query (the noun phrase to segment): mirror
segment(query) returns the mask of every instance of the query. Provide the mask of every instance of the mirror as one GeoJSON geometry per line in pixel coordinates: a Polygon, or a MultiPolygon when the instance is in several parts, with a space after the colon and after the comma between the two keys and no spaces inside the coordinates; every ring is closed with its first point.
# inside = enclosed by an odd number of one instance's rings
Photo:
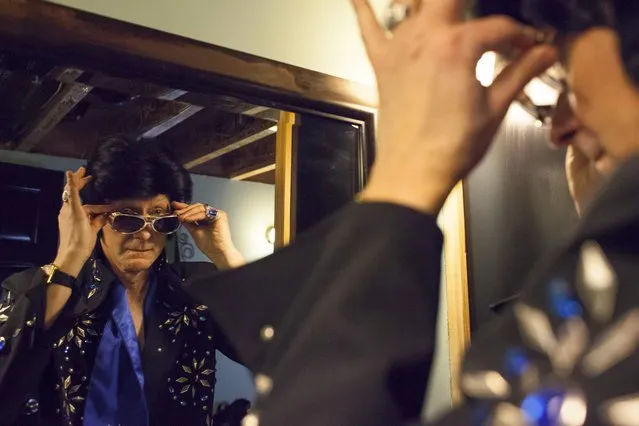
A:
{"type": "MultiPolygon", "coordinates": [[[[83,167],[92,152],[112,137],[124,137],[138,144],[171,150],[189,173],[193,183],[193,200],[227,212],[233,244],[247,262],[258,260],[285,245],[348,202],[361,189],[372,156],[362,119],[315,112],[307,106],[289,105],[226,90],[192,91],[181,78],[168,82],[149,73],[148,79],[123,77],[104,70],[95,62],[81,68],[74,63],[0,44],[0,178],[0,281],[15,273],[50,263],[56,255],[58,240],[57,216],[61,205],[65,170],[83,167]]],[[[199,307],[181,305],[170,297],[163,301],[160,287],[157,297],[163,306],[159,314],[144,312],[142,324],[135,323],[146,388],[161,387],[160,395],[146,401],[147,406],[163,406],[172,413],[189,408],[183,418],[237,426],[256,395],[254,379],[246,369],[217,350],[199,307]]],[[[64,330],[53,344],[52,364],[60,365],[62,386],[64,405],[53,415],[52,419],[76,421],[84,415],[95,416],[88,384],[101,368],[98,362],[90,368],[103,343],[116,291],[100,292],[99,288],[67,303],[57,323],[64,330]],[[79,321],[70,325],[64,321],[79,321]]],[[[210,262],[183,225],[165,245],[168,262],[210,262]]],[[[0,308],[15,301],[13,293],[4,291],[0,308]]],[[[27,411],[46,405],[29,398],[27,411]]],[[[86,268],[89,278],[97,268],[88,262],[86,268]]],[[[131,382],[125,389],[136,389],[137,383],[131,382]]],[[[111,266],[105,255],[104,267],[111,266]]]]}

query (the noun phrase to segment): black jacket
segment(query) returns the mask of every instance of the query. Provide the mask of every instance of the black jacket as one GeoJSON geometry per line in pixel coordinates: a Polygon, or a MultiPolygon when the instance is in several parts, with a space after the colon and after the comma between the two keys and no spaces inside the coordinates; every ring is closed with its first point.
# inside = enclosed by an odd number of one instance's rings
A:
{"type": "MultiPolygon", "coordinates": [[[[89,262],[82,271],[72,297],[50,330],[43,331],[43,320],[45,307],[45,277],[40,269],[33,269],[14,275],[2,283],[2,297],[0,301],[0,335],[4,340],[0,356],[0,424],[31,425],[81,425],[87,391],[99,341],[110,313],[110,304],[105,302],[112,287],[116,281],[111,271],[99,262],[89,262]]],[[[214,272],[214,266],[208,262],[179,265],[163,265],[159,270],[156,298],[149,317],[145,318],[146,340],[142,356],[145,373],[145,390],[152,424],[212,425],[215,378],[215,350],[219,349],[229,357],[237,359],[235,352],[208,313],[206,306],[193,302],[181,288],[191,275],[200,271],[214,272]],[[194,381],[198,372],[202,379],[194,381]]]]}
{"type": "MultiPolygon", "coordinates": [[[[378,426],[417,424],[433,352],[440,270],[441,238],[435,219],[398,206],[380,205],[351,206],[301,240],[296,246],[232,274],[250,287],[251,301],[233,296],[230,288],[221,304],[236,300],[236,309],[245,310],[262,303],[257,323],[245,322],[244,329],[235,321],[216,318],[226,336],[256,336],[244,342],[229,340],[242,353],[254,353],[251,364],[261,373],[262,395],[253,414],[262,426],[299,425],[326,426],[378,426]],[[275,331],[273,340],[259,341],[260,324],[272,324],[275,331]],[[290,309],[273,309],[273,298],[281,295],[279,305],[290,309]],[[269,297],[269,290],[277,288],[277,296],[269,297]],[[292,287],[303,284],[296,293],[292,287]]],[[[462,385],[468,402],[437,421],[438,425],[524,424],[519,406],[534,406],[529,398],[555,392],[559,402],[569,400],[568,411],[574,417],[585,416],[586,425],[617,424],[606,417],[611,407],[632,416],[634,411],[614,406],[615,398],[634,398],[639,390],[639,292],[637,288],[639,257],[639,157],[625,163],[598,196],[575,233],[528,277],[520,298],[499,318],[476,335],[464,363],[462,385]]],[[[202,281],[194,280],[190,293],[206,304],[214,304],[202,281]]]]}
{"type": "Polygon", "coordinates": [[[207,305],[224,335],[254,372],[260,397],[253,415],[259,417],[259,426],[304,426],[392,425],[405,420],[419,418],[434,352],[435,334],[440,283],[440,261],[442,238],[435,219],[405,208],[386,204],[355,204],[349,206],[307,234],[300,236],[295,244],[269,257],[216,279],[217,285],[207,287],[208,275],[193,276],[185,289],[191,296],[207,305]],[[272,331],[273,339],[265,338],[264,330],[272,331]]]}
{"type": "MultiPolygon", "coordinates": [[[[574,397],[573,408],[583,403],[585,410],[575,410],[584,414],[585,425],[628,424],[619,419],[612,421],[607,416],[616,399],[634,398],[639,390],[639,339],[639,291],[637,285],[639,274],[639,158],[633,158],[622,166],[603,189],[583,218],[578,228],[563,245],[531,274],[520,296],[507,308],[504,314],[479,332],[467,354],[462,379],[469,402],[441,420],[437,424],[487,424],[474,421],[521,405],[525,399],[542,388],[561,392],[570,391],[574,397]],[[488,370],[500,374],[507,384],[508,394],[495,395],[468,384],[488,370]],[[517,354],[522,371],[514,372],[509,366],[513,352],[517,354]],[[557,287],[570,298],[569,304],[557,296],[557,287]],[[551,337],[541,339],[542,345],[537,334],[551,337]]],[[[617,407],[617,411],[632,417],[635,411],[617,407]]]]}

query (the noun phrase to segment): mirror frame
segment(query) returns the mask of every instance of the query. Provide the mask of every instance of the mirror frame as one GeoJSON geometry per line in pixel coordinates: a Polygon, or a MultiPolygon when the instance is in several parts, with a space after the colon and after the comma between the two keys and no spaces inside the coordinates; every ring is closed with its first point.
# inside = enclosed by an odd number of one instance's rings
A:
{"type": "MultiPolygon", "coordinates": [[[[363,135],[360,150],[359,172],[360,188],[364,185],[369,170],[374,160],[375,147],[374,134],[377,99],[375,88],[336,77],[162,32],[42,1],[28,0],[0,0],[0,44],[2,48],[49,59],[82,69],[99,70],[121,78],[148,80],[171,87],[179,80],[181,89],[202,93],[213,92],[220,95],[237,97],[249,102],[297,113],[310,113],[353,123],[362,127],[363,135]]],[[[458,386],[461,358],[470,340],[470,324],[464,216],[463,187],[460,182],[446,202],[439,219],[445,237],[443,278],[446,288],[452,399],[455,404],[462,400],[458,386]]]]}

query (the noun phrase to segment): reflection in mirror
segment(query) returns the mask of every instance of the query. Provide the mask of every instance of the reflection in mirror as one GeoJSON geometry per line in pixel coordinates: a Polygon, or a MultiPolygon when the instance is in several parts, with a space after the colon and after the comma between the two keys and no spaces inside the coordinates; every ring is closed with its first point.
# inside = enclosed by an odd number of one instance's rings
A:
{"type": "MultiPolygon", "coordinates": [[[[113,423],[107,408],[95,403],[109,397],[90,393],[88,383],[113,371],[113,363],[100,363],[106,340],[126,348],[132,359],[130,380],[118,398],[141,398],[133,372],[138,361],[146,370],[151,364],[155,370],[144,375],[148,387],[154,385],[167,392],[146,401],[146,405],[175,404],[176,410],[192,407],[180,415],[186,425],[210,421],[215,412],[220,424],[238,424],[256,394],[249,371],[217,351],[217,364],[212,354],[218,346],[203,308],[179,304],[180,295],[165,288],[153,288],[150,278],[138,286],[130,270],[144,267],[154,271],[163,246],[169,262],[211,262],[213,256],[200,250],[194,235],[204,232],[223,251],[237,250],[246,261],[254,261],[274,252],[275,165],[279,110],[247,103],[230,97],[197,94],[145,82],[131,81],[99,73],[61,67],[46,62],[7,53],[0,55],[0,197],[3,206],[0,210],[0,281],[17,272],[51,263],[58,251],[58,215],[62,201],[65,169],[78,170],[98,149],[115,164],[94,165],[97,175],[89,186],[120,185],[116,192],[145,187],[144,179],[152,178],[152,187],[179,188],[179,174],[162,165],[149,174],[145,171],[166,160],[153,157],[166,148],[173,152],[192,180],[192,213],[183,214],[183,226],[168,238],[157,232],[162,226],[154,223],[155,229],[135,227],[126,236],[122,228],[130,225],[109,217],[94,253],[82,269],[84,298],[68,302],[88,313],[77,320],[81,323],[57,338],[53,356],[63,360],[65,397],[63,416],[72,420],[81,415],[100,420],[100,424],[113,423]],[[106,141],[115,137],[132,141],[145,149],[118,147],[127,152],[124,157],[105,153],[106,141]],[[114,314],[120,302],[116,288],[125,288],[122,300],[129,303],[131,323],[120,324],[114,314]],[[221,210],[216,220],[207,220],[205,208],[196,202],[221,210]],[[124,282],[131,277],[131,286],[104,287],[111,278],[124,282]],[[124,338],[130,325],[137,334],[139,347],[124,338]],[[160,303],[155,309],[143,301],[154,291],[160,303]],[[231,238],[224,235],[227,217],[231,238]]],[[[115,201],[109,212],[155,217],[187,208],[160,200],[160,207],[143,197],[122,203],[117,194],[110,199],[92,202],[115,201]]],[[[4,293],[0,305],[12,303],[11,294],[4,293]]],[[[69,319],[73,314],[62,312],[60,318],[69,319]]],[[[217,253],[223,270],[225,259],[217,253]]]]}

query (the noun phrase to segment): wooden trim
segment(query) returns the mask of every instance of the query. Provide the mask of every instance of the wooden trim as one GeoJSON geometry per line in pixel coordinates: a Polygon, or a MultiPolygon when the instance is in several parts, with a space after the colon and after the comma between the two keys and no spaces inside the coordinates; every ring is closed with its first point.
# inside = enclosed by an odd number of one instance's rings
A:
{"type": "Polygon", "coordinates": [[[276,234],[275,249],[281,248],[291,243],[293,239],[294,219],[295,214],[293,202],[293,130],[296,118],[294,113],[281,111],[276,138],[275,186],[275,230],[276,234]]]}
{"type": "MultiPolygon", "coordinates": [[[[261,140],[277,132],[277,125],[268,128],[247,136],[235,141],[229,141],[221,143],[222,147],[214,151],[187,162],[184,166],[188,171],[202,164],[244,147],[250,144],[261,140]]],[[[235,134],[234,138],[238,136],[235,134]]]]}
{"type": "Polygon", "coordinates": [[[128,78],[153,79],[164,84],[179,82],[184,90],[235,94],[242,93],[250,97],[269,98],[277,97],[286,103],[287,98],[303,98],[305,103],[317,101],[337,107],[345,107],[370,113],[377,103],[375,88],[366,85],[193,40],[42,1],[24,0],[0,0],[0,46],[26,51],[30,54],[48,57],[82,69],[93,69],[128,78]]]}
{"type": "Polygon", "coordinates": [[[236,181],[246,180],[253,177],[272,171],[276,169],[276,164],[270,164],[257,169],[242,173],[231,177],[232,180],[238,180],[236,181]]]}
{"type": "Polygon", "coordinates": [[[444,236],[444,275],[446,292],[448,325],[451,397],[454,406],[458,404],[463,400],[459,386],[461,371],[461,364],[466,350],[470,342],[470,319],[467,264],[464,206],[464,192],[463,185],[460,181],[450,194],[442,210],[440,218],[444,236]]]}

